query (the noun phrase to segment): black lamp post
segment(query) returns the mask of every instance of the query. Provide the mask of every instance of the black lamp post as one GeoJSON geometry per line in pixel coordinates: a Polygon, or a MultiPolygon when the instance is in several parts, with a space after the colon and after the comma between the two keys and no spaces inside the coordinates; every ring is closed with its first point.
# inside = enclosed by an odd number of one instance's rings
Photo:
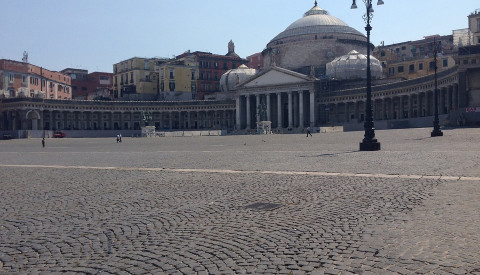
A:
{"type": "Polygon", "coordinates": [[[438,97],[437,76],[437,56],[438,48],[437,43],[435,37],[434,39],[434,72],[435,78],[434,99],[434,113],[433,130],[431,133],[431,137],[443,136],[443,132],[440,129],[438,113],[438,97]]]}
{"type": "MultiPolygon", "coordinates": [[[[375,137],[375,131],[372,112],[371,85],[370,55],[370,32],[372,28],[370,24],[374,11],[372,5],[372,0],[363,0],[366,6],[366,13],[363,18],[367,25],[366,25],[365,29],[367,32],[367,95],[365,112],[366,114],[366,119],[364,123],[364,129],[365,131],[364,138],[360,144],[360,151],[376,151],[380,150],[380,144],[375,137]]],[[[357,9],[356,1],[357,0],[353,0],[352,4],[351,9],[357,9]]],[[[381,0],[378,0],[377,5],[381,5],[385,3],[381,0]]]]}

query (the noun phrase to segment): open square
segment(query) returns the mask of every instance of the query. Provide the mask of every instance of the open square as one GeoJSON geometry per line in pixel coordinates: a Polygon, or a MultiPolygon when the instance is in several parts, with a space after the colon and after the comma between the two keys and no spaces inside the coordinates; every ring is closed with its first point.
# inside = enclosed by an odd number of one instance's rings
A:
{"type": "Polygon", "coordinates": [[[404,130],[377,131],[377,138],[382,144],[382,152],[359,152],[358,148],[363,132],[316,134],[308,138],[303,135],[269,135],[167,138],[123,138],[123,143],[116,143],[115,138],[81,139],[47,139],[43,149],[40,139],[33,139],[0,141],[0,189],[0,273],[48,274],[52,273],[129,274],[305,274],[450,274],[480,274],[480,153],[480,129],[462,129],[444,130],[444,137],[429,138],[431,129],[408,129],[404,130]]]}

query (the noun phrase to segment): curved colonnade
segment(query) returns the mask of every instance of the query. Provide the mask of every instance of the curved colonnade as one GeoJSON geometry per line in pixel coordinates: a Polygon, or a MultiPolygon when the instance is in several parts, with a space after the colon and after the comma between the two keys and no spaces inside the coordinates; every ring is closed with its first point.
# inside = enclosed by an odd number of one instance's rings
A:
{"type": "MultiPolygon", "coordinates": [[[[150,124],[161,130],[218,129],[227,129],[248,130],[256,128],[256,122],[263,120],[272,121],[272,129],[300,129],[331,124],[359,123],[363,121],[366,97],[364,88],[324,92],[319,90],[321,85],[318,79],[311,82],[267,87],[259,87],[238,91],[235,100],[170,102],[166,101],[89,101],[24,98],[4,99],[0,106],[0,129],[4,131],[25,130],[139,130],[143,122],[143,112],[148,112],[152,118],[150,124]],[[258,105],[264,106],[262,110],[258,110],[258,105]]],[[[417,79],[382,85],[374,86],[372,95],[374,116],[374,120],[396,120],[430,116],[434,115],[434,75],[417,79]]],[[[459,76],[457,67],[438,73],[438,92],[439,114],[447,114],[451,111],[468,105],[466,89],[459,84],[459,76]]]]}

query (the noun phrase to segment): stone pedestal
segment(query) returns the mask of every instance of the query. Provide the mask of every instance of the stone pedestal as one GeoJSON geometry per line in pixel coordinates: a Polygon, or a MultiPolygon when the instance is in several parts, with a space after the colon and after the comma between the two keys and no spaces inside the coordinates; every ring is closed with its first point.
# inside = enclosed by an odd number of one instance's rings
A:
{"type": "Polygon", "coordinates": [[[259,121],[261,122],[257,122],[257,134],[270,134],[272,133],[271,128],[271,121],[259,121]]]}
{"type": "Polygon", "coordinates": [[[142,134],[141,132],[142,137],[151,137],[155,135],[155,126],[143,126],[145,127],[141,127],[141,128],[142,134]]]}

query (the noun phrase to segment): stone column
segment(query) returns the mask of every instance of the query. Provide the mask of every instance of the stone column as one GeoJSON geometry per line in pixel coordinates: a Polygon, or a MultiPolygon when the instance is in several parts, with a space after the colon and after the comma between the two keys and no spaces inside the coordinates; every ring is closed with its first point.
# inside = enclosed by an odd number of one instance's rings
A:
{"type": "Polygon", "coordinates": [[[439,92],[438,94],[440,98],[439,99],[439,114],[445,114],[445,88],[441,88],[440,90],[439,88],[439,92]]]}
{"type": "Polygon", "coordinates": [[[382,116],[384,120],[387,120],[388,119],[388,115],[386,114],[388,114],[386,108],[387,108],[386,105],[387,107],[386,102],[386,98],[383,98],[382,101],[382,111],[383,115],[382,116]]]}
{"type": "Polygon", "coordinates": [[[195,128],[200,129],[200,123],[201,125],[200,120],[200,111],[196,111],[196,115],[197,127],[195,128]]]}
{"type": "Polygon", "coordinates": [[[298,121],[299,123],[298,114],[298,95],[294,93],[292,93],[293,101],[293,127],[299,127],[298,121]]]}
{"type": "Polygon", "coordinates": [[[453,109],[456,110],[459,108],[459,92],[458,87],[459,86],[455,85],[453,87],[453,93],[452,91],[453,96],[452,97],[453,105],[453,109]]]}
{"type": "Polygon", "coordinates": [[[423,113],[422,109],[423,109],[421,98],[421,93],[418,93],[417,96],[417,117],[422,117],[423,113]]]}
{"type": "Polygon", "coordinates": [[[395,119],[395,110],[394,97],[391,97],[391,106],[390,110],[391,114],[391,119],[395,119]]]}
{"type": "Polygon", "coordinates": [[[398,118],[401,119],[405,118],[404,117],[404,98],[405,97],[401,96],[399,98],[399,114],[398,118]]]}
{"type": "Polygon", "coordinates": [[[310,127],[315,127],[315,95],[315,91],[313,90],[314,91],[309,91],[310,93],[310,127]]]}
{"type": "Polygon", "coordinates": [[[101,111],[99,111],[99,128],[100,130],[104,130],[104,123],[103,112],[101,111]]]}
{"type": "Polygon", "coordinates": [[[283,128],[282,110],[281,93],[277,93],[277,127],[278,129],[283,128]]]}
{"type": "Polygon", "coordinates": [[[111,111],[110,114],[110,121],[109,125],[110,124],[109,126],[110,130],[114,130],[114,111],[111,111]]]}
{"type": "Polygon", "coordinates": [[[304,103],[303,94],[303,90],[299,92],[299,127],[302,128],[304,127],[304,103]]]}
{"type": "Polygon", "coordinates": [[[54,111],[49,111],[49,130],[53,130],[54,126],[53,123],[54,123],[53,121],[54,111]]]}
{"type": "Polygon", "coordinates": [[[241,100],[240,96],[236,96],[236,123],[235,127],[237,130],[241,129],[240,111],[240,100],[241,100]]]}
{"type": "Polygon", "coordinates": [[[119,119],[119,125],[120,123],[119,128],[123,130],[124,130],[124,123],[123,116],[124,112],[122,111],[120,111],[119,114],[120,118],[119,119]]]}
{"type": "Polygon", "coordinates": [[[355,101],[354,103],[354,107],[355,111],[354,109],[355,117],[356,121],[359,122],[360,116],[359,111],[360,101],[355,101]]]}
{"type": "Polygon", "coordinates": [[[187,129],[191,129],[191,120],[190,111],[187,111],[187,129]]]}
{"type": "Polygon", "coordinates": [[[447,97],[447,112],[450,112],[452,109],[452,98],[453,90],[453,86],[449,86],[448,88],[447,97]]]}
{"type": "Polygon", "coordinates": [[[348,102],[345,102],[344,105],[345,111],[344,109],[345,117],[345,118],[344,122],[348,122],[349,121],[348,112],[348,102]]]}
{"type": "Polygon", "coordinates": [[[40,127],[37,129],[42,130],[44,130],[44,114],[43,107],[39,112],[40,117],[39,124],[40,122],[40,127]]]}
{"type": "Polygon", "coordinates": [[[267,106],[266,105],[267,110],[266,108],[267,114],[267,121],[271,121],[271,102],[270,93],[268,93],[264,96],[266,96],[266,104],[267,106]]]}
{"type": "Polygon", "coordinates": [[[288,99],[288,128],[292,128],[293,126],[293,112],[292,103],[293,105],[292,98],[292,93],[290,90],[288,93],[287,91],[288,99]]]}
{"type": "Polygon", "coordinates": [[[129,125],[131,130],[135,129],[134,128],[134,112],[130,112],[130,125],[129,125]]]}
{"type": "Polygon", "coordinates": [[[246,128],[247,130],[251,129],[251,118],[250,101],[250,95],[246,95],[246,128]]]}
{"type": "MultiPolygon", "coordinates": [[[[258,110],[258,106],[260,105],[260,96],[261,95],[257,94],[255,96],[256,101],[255,108],[256,119],[254,120],[258,123],[260,120],[260,114],[258,110]]],[[[256,125],[257,125],[256,123],[255,127],[256,129],[256,125]]]]}
{"type": "Polygon", "coordinates": [[[412,94],[408,95],[408,118],[413,118],[413,101],[414,95],[410,95],[412,94]]]}
{"type": "Polygon", "coordinates": [[[171,131],[173,128],[173,124],[172,113],[173,115],[172,111],[169,111],[169,130],[171,131]]]}

